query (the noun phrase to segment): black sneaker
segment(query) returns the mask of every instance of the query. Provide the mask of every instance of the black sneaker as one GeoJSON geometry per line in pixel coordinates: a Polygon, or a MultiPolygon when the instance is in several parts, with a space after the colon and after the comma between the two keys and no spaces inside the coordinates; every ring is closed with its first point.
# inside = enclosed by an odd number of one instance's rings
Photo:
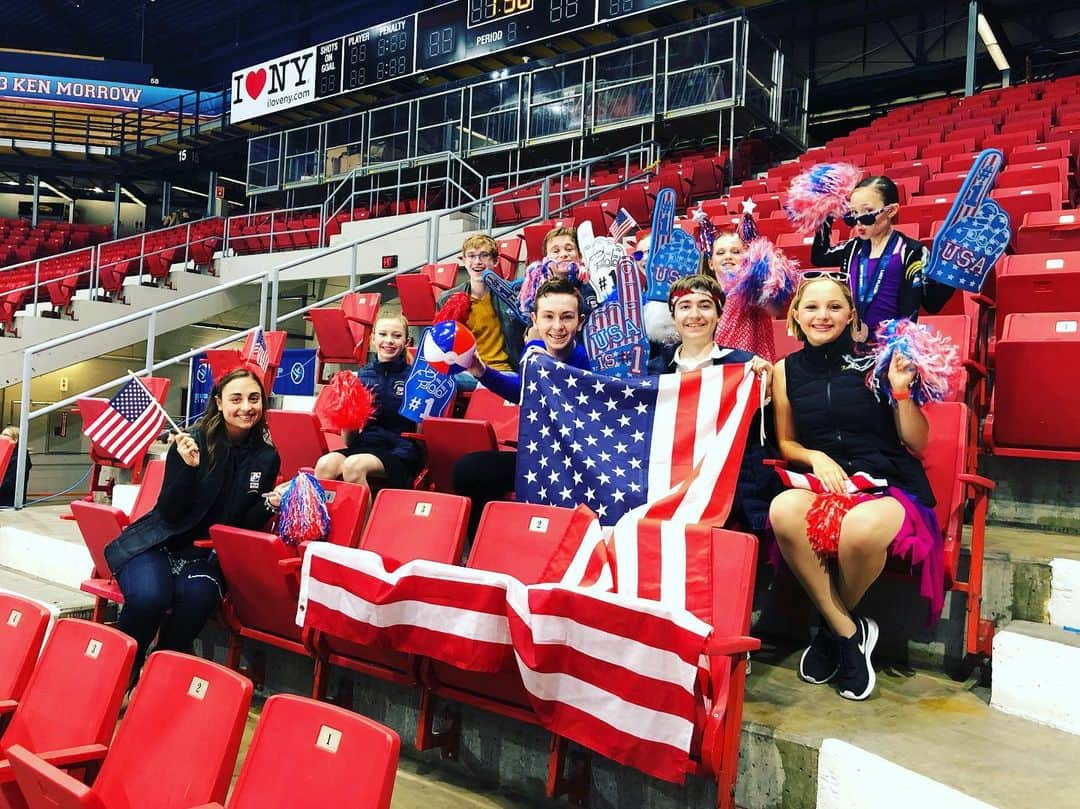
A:
{"type": "Polygon", "coordinates": [[[799,676],[803,681],[814,684],[823,684],[828,682],[836,676],[839,668],[839,654],[837,637],[827,625],[823,623],[817,632],[810,645],[804,650],[799,663],[799,676]]]}
{"type": "Polygon", "coordinates": [[[838,692],[842,697],[852,700],[865,700],[872,694],[876,683],[876,675],[871,662],[871,655],[876,644],[879,632],[876,622],[869,618],[855,617],[856,631],[852,637],[838,639],[840,663],[839,674],[837,680],[838,692]]]}

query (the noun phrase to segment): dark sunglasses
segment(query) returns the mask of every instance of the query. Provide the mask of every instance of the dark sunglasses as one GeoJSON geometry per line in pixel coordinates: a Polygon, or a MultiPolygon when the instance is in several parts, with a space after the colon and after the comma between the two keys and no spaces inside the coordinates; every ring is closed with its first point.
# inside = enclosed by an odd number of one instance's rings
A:
{"type": "Polygon", "coordinates": [[[857,223],[864,226],[869,226],[874,224],[878,218],[887,208],[883,208],[879,210],[858,215],[850,211],[844,214],[842,218],[845,224],[850,227],[854,227],[857,223]]]}
{"type": "Polygon", "coordinates": [[[804,281],[809,281],[821,279],[829,279],[841,283],[848,283],[849,279],[849,273],[844,271],[816,270],[808,270],[801,273],[801,279],[804,281]]]}

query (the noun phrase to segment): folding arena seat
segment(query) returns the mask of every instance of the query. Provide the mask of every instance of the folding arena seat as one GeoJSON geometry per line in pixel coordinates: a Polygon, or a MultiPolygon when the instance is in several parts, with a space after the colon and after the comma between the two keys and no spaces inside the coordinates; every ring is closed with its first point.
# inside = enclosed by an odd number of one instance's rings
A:
{"type": "MultiPolygon", "coordinates": [[[[111,495],[112,482],[101,483],[99,480],[102,467],[112,467],[120,469],[130,469],[132,483],[137,483],[141,481],[146,452],[158,436],[152,435],[146,437],[144,444],[130,462],[124,462],[105,451],[91,440],[89,454],[93,467],[90,480],[90,493],[103,491],[111,495]]],[[[80,397],[76,402],[83,425],[90,425],[104,410],[108,403],[108,399],[93,397],[80,397]]],[[[153,397],[163,406],[171,381],[165,377],[141,377],[141,381],[153,397]]]]}
{"type": "Polygon", "coordinates": [[[774,343],[776,352],[776,359],[778,360],[783,358],[790,354],[800,350],[803,346],[802,342],[789,333],[786,320],[780,319],[773,319],[772,322],[774,343]]]}
{"type": "Polygon", "coordinates": [[[1046,313],[1080,311],[1080,252],[1062,252],[1056,253],[1019,254],[1004,257],[997,267],[997,293],[996,329],[998,337],[1002,336],[1004,321],[1011,313],[1046,313]]]}
{"type": "MultiPolygon", "coordinates": [[[[219,525],[210,526],[210,543],[199,542],[213,547],[229,586],[221,606],[221,615],[230,635],[226,659],[226,666],[237,669],[245,637],[305,656],[309,654],[301,639],[301,629],[296,622],[300,569],[304,548],[286,544],[277,534],[219,525]]],[[[319,482],[326,491],[330,525],[326,541],[346,547],[357,547],[369,505],[370,489],[363,485],[327,480],[319,482]]]]}
{"type": "Polygon", "coordinates": [[[1018,253],[1028,253],[1080,251],[1080,210],[1071,210],[1032,212],[1026,213],[1013,239],[1015,248],[1018,253]]]}
{"type": "MultiPolygon", "coordinates": [[[[395,732],[372,720],[337,706],[292,695],[276,694],[266,701],[235,786],[228,801],[228,809],[293,809],[300,806],[347,806],[356,809],[389,809],[396,773],[400,742],[395,732]]],[[[210,803],[194,809],[222,809],[221,803],[210,803]]]]}
{"type": "Polygon", "coordinates": [[[1056,140],[1015,147],[1010,153],[1008,159],[1008,165],[1016,164],[1046,162],[1061,159],[1065,159],[1067,170],[1073,165],[1071,145],[1067,140],[1056,140]]]}
{"type": "Polygon", "coordinates": [[[128,686],[136,649],[135,640],[116,629],[76,619],[61,619],[55,625],[19,700],[0,704],[0,715],[8,713],[10,720],[0,740],[0,804],[11,809],[28,806],[19,793],[10,762],[10,748],[29,750],[42,760],[60,767],[94,767],[104,754],[115,727],[123,696],[128,686]]]}
{"type": "MultiPolygon", "coordinates": [[[[41,604],[13,594],[0,593],[0,717],[7,713],[3,707],[9,703],[17,704],[29,680],[37,661],[50,619],[50,611],[41,604]]],[[[0,719],[0,729],[4,728],[4,722],[0,719]]]]}
{"type": "MultiPolygon", "coordinates": [[[[583,222],[588,221],[592,224],[594,234],[601,235],[608,233],[611,223],[617,213],[617,209],[613,211],[609,210],[610,206],[606,206],[602,203],[596,201],[575,206],[572,212],[579,227],[583,222]]],[[[647,217],[644,222],[652,221],[647,217]]]]}
{"type": "Polygon", "coordinates": [[[707,158],[695,158],[684,162],[684,175],[689,181],[689,188],[688,195],[691,200],[700,199],[718,193],[723,186],[723,175],[718,173],[713,162],[707,158]]]}
{"type": "MultiPolygon", "coordinates": [[[[616,204],[606,206],[605,221],[609,224],[602,230],[594,232],[598,235],[607,235],[608,227],[618,213],[619,208],[625,208],[630,215],[643,226],[651,222],[651,213],[653,206],[653,198],[649,196],[647,184],[635,182],[619,189],[616,204]]],[[[684,192],[683,199],[688,201],[688,195],[684,192]]]]}
{"type": "Polygon", "coordinates": [[[429,278],[434,289],[436,296],[456,285],[459,268],[458,262],[445,262],[435,264],[429,263],[422,266],[419,271],[429,278]]]}
{"type": "Polygon", "coordinates": [[[360,350],[366,357],[367,345],[357,345],[342,308],[337,307],[311,309],[307,314],[312,323],[316,345],[316,379],[319,384],[324,384],[330,380],[323,375],[328,364],[346,365],[363,364],[356,354],[360,350]]]}
{"type": "Polygon", "coordinates": [[[436,311],[435,304],[436,300],[435,291],[429,277],[421,273],[410,273],[396,276],[393,282],[397,287],[402,313],[406,318],[411,326],[422,328],[432,325],[436,311]]]}
{"type": "Polygon", "coordinates": [[[958,151],[952,155],[944,158],[942,164],[942,172],[948,172],[969,171],[978,154],[974,153],[965,154],[958,151]]]}
{"type": "Polygon", "coordinates": [[[1060,188],[1060,200],[1069,201],[1069,168],[1067,159],[1060,159],[1031,163],[1027,163],[1011,160],[999,175],[994,187],[1000,189],[1020,187],[1031,187],[1044,184],[1058,184],[1060,188]]]}
{"type": "Polygon", "coordinates": [[[114,506],[84,500],[72,501],[71,510],[93,564],[89,579],[83,581],[79,589],[95,597],[92,621],[100,623],[105,621],[105,609],[109,602],[123,604],[123,595],[113,577],[104,556],[104,547],[119,535],[126,526],[141,517],[155,506],[160,492],[164,476],[165,461],[159,458],[148,462],[130,515],[114,506]]]}
{"type": "Polygon", "coordinates": [[[888,176],[895,180],[902,177],[918,177],[923,183],[941,171],[942,157],[934,156],[907,161],[900,161],[890,166],[887,172],[888,176]]]}
{"type": "Polygon", "coordinates": [[[207,349],[205,353],[214,380],[220,380],[232,370],[241,366],[260,375],[263,388],[267,396],[271,393],[284,350],[287,333],[283,331],[264,331],[263,336],[265,341],[268,363],[264,371],[252,358],[256,332],[248,334],[242,349],[207,349]]]}
{"type": "Polygon", "coordinates": [[[314,467],[319,457],[329,451],[326,435],[314,413],[306,411],[295,411],[272,409],[267,411],[267,422],[281,461],[279,476],[282,480],[289,480],[302,469],[314,467]]]}
{"type": "Polygon", "coordinates": [[[934,197],[958,193],[968,173],[967,171],[940,173],[923,183],[922,194],[929,197],[934,197]]]}
{"type": "Polygon", "coordinates": [[[986,366],[977,359],[975,343],[977,323],[972,317],[966,314],[953,314],[951,315],[922,315],[919,319],[919,323],[937,330],[957,346],[964,373],[963,383],[947,401],[964,402],[975,411],[984,404],[987,371],[986,366]]]}
{"type": "Polygon", "coordinates": [[[994,455],[1073,461],[1080,460],[1080,413],[1075,405],[1080,394],[1073,375],[1061,370],[1077,367],[1080,362],[1080,306],[1070,311],[1007,314],[1004,323],[995,350],[995,381],[990,410],[984,425],[984,446],[994,455]]]}
{"type": "Polygon", "coordinates": [[[1026,214],[1032,212],[1057,211],[1062,209],[1061,186],[1055,183],[996,189],[990,194],[1009,215],[1011,223],[1018,223],[1012,227],[1014,233],[1026,214]]]}
{"type": "Polygon", "coordinates": [[[496,270],[505,280],[512,280],[517,277],[518,266],[521,259],[521,252],[525,241],[521,238],[516,237],[497,241],[498,251],[498,259],[496,270]]]}
{"type": "Polygon", "coordinates": [[[0,480],[6,475],[9,464],[15,462],[15,443],[5,437],[0,436],[0,480]]]}
{"type": "Polygon", "coordinates": [[[464,419],[428,417],[421,422],[416,437],[425,447],[427,475],[430,486],[436,491],[453,492],[453,467],[460,458],[472,452],[494,451],[516,445],[519,408],[482,387],[477,387],[470,397],[464,419]]]}
{"type": "Polygon", "coordinates": [[[17,744],[8,749],[8,757],[20,788],[32,808],[53,807],[60,809],[127,809],[131,807],[154,807],[158,809],[184,809],[211,801],[222,802],[228,790],[251,701],[252,687],[250,680],[213,662],[164,650],[151,655],[98,774],[90,788],[17,744]],[[162,733],[162,717],[168,717],[168,733],[162,733]]]}
{"type": "Polygon", "coordinates": [[[530,262],[544,258],[542,245],[545,235],[552,229],[558,227],[565,227],[574,228],[575,221],[573,217],[546,220],[542,222],[524,226],[522,235],[526,250],[526,261],[530,262]]]}
{"type": "Polygon", "coordinates": [[[898,221],[905,223],[919,223],[922,232],[927,232],[933,222],[945,219],[951,209],[955,195],[924,196],[911,199],[900,210],[898,221]]]}
{"type": "Polygon", "coordinates": [[[800,267],[805,268],[813,266],[811,258],[811,250],[814,239],[812,235],[805,236],[795,233],[785,233],[778,236],[776,245],[788,257],[799,262],[800,267]]]}
{"type": "MultiPolygon", "coordinates": [[[[456,565],[461,561],[471,502],[460,495],[399,489],[384,489],[378,493],[359,544],[359,548],[381,555],[388,570],[394,569],[410,561],[420,559],[456,565]]],[[[410,686],[417,685],[417,661],[413,656],[382,647],[364,646],[321,631],[305,632],[305,640],[315,657],[313,698],[325,699],[331,665],[370,675],[388,681],[410,686]]]]}
{"type": "Polygon", "coordinates": [[[982,149],[998,149],[1008,156],[1011,149],[1017,146],[1028,145],[1036,142],[1039,138],[1039,133],[1029,125],[1025,125],[1022,131],[1003,131],[999,134],[986,137],[981,144],[982,149]]]}

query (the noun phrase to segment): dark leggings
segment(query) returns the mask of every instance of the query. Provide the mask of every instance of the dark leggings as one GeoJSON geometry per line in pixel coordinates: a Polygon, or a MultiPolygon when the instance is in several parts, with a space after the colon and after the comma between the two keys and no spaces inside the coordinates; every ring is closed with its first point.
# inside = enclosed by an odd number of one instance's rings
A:
{"type": "Polygon", "coordinates": [[[467,454],[459,459],[453,468],[454,489],[457,494],[468,497],[471,501],[469,525],[469,537],[474,536],[484,508],[488,502],[505,499],[507,495],[514,490],[517,452],[484,451],[467,454]]]}
{"type": "Polygon", "coordinates": [[[116,626],[135,639],[138,645],[134,669],[135,677],[140,669],[148,649],[156,634],[158,639],[155,649],[191,652],[194,641],[219,603],[224,589],[222,574],[217,562],[212,560],[196,560],[187,562],[179,574],[173,574],[169,555],[160,547],[136,555],[121,567],[116,579],[124,595],[124,604],[116,626]]]}

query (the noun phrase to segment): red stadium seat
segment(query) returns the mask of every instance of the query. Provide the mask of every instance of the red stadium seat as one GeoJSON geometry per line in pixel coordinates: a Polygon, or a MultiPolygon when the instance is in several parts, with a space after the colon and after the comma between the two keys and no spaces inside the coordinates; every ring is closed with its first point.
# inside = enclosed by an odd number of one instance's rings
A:
{"type": "Polygon", "coordinates": [[[1025,214],[1023,221],[1014,237],[1015,248],[1018,253],[1030,253],[1080,251],[1080,211],[1075,210],[1030,212],[1025,214]]]}
{"type": "MultiPolygon", "coordinates": [[[[943,161],[959,153],[973,153],[976,149],[975,138],[963,138],[965,139],[953,140],[934,144],[924,147],[921,151],[922,159],[941,158],[943,161]]],[[[937,170],[941,170],[944,165],[939,165],[937,170]]]]}
{"type": "Polygon", "coordinates": [[[772,320],[774,342],[776,351],[776,360],[782,359],[788,355],[797,351],[803,347],[803,343],[789,333],[786,320],[780,319],[772,320]]]}
{"type": "Polygon", "coordinates": [[[958,349],[961,362],[965,372],[963,383],[947,401],[964,402],[975,411],[982,405],[987,374],[987,370],[975,355],[976,322],[967,314],[954,314],[952,315],[924,315],[920,317],[919,323],[933,328],[948,338],[958,349]]]}
{"type": "Polygon", "coordinates": [[[8,713],[6,706],[17,704],[29,680],[37,661],[50,619],[50,611],[41,604],[13,594],[0,593],[0,659],[3,663],[0,667],[0,718],[8,713]]]}
{"type": "Polygon", "coordinates": [[[14,442],[4,436],[0,436],[0,481],[6,475],[9,464],[15,462],[15,450],[16,446],[14,442]]]}
{"type": "Polygon", "coordinates": [[[811,250],[814,239],[812,235],[805,236],[795,233],[779,234],[776,245],[788,257],[799,262],[800,267],[806,268],[813,266],[811,259],[811,250]]]}
{"type": "Polygon", "coordinates": [[[569,217],[543,221],[543,222],[526,225],[523,229],[522,237],[525,245],[527,262],[535,261],[544,258],[543,245],[543,239],[550,230],[557,227],[567,227],[572,229],[576,226],[574,218],[569,217]]]}
{"type": "Polygon", "coordinates": [[[201,803],[223,801],[229,787],[251,700],[252,683],[246,678],[212,662],[164,650],[151,655],[98,774],[90,788],[17,744],[7,751],[18,785],[32,807],[46,806],[61,809],[126,809],[130,807],[154,807],[158,809],[186,809],[201,803]],[[162,722],[167,716],[169,733],[162,733],[162,722]]]}
{"type": "Polygon", "coordinates": [[[459,268],[457,262],[445,262],[447,263],[429,264],[423,265],[420,270],[422,274],[427,275],[436,291],[436,295],[451,288],[456,284],[459,268]]]}
{"type": "Polygon", "coordinates": [[[515,237],[510,239],[501,240],[497,241],[498,249],[498,260],[496,268],[497,273],[506,280],[516,279],[524,239],[515,237]]]}
{"type": "Polygon", "coordinates": [[[301,469],[314,467],[318,458],[329,451],[326,437],[316,416],[312,412],[271,409],[267,411],[267,422],[281,461],[279,476],[284,480],[292,479],[301,469]]]}
{"type": "Polygon", "coordinates": [[[436,311],[435,304],[435,291],[429,277],[420,273],[411,273],[397,276],[394,281],[397,288],[402,312],[411,326],[422,328],[432,325],[436,311]]]}
{"type": "MultiPolygon", "coordinates": [[[[230,635],[225,665],[235,670],[239,665],[244,637],[302,655],[309,652],[302,641],[302,631],[296,621],[300,573],[303,549],[288,545],[275,534],[213,524],[210,528],[210,539],[229,587],[221,605],[221,615],[230,635]]],[[[358,544],[369,504],[370,491],[367,486],[328,480],[320,482],[327,494],[327,508],[330,516],[329,543],[353,548],[358,544]]]]}
{"type": "Polygon", "coordinates": [[[1075,403],[1080,396],[1073,375],[1061,371],[1080,366],[1080,306],[1072,311],[1010,314],[1005,316],[1001,334],[995,349],[995,383],[989,414],[984,425],[984,444],[993,455],[1073,461],[1080,461],[1080,416],[1075,403]]]}
{"type": "Polygon", "coordinates": [[[213,380],[220,380],[232,370],[243,367],[260,376],[264,392],[270,396],[284,350],[287,334],[283,331],[265,331],[263,335],[266,345],[268,364],[265,371],[251,358],[255,339],[255,331],[248,334],[242,349],[206,349],[206,359],[209,364],[213,380]]]}
{"type": "Polygon", "coordinates": [[[997,293],[996,330],[999,338],[1002,334],[1005,319],[1012,313],[1061,312],[1080,311],[1080,252],[1020,254],[1005,257],[998,266],[996,273],[997,293]]]}
{"type": "MultiPolygon", "coordinates": [[[[459,564],[462,554],[471,501],[458,495],[385,488],[378,493],[359,545],[361,549],[380,554],[389,571],[417,558],[449,564],[459,564]]],[[[392,650],[359,645],[324,632],[314,632],[306,639],[315,656],[313,698],[322,699],[326,696],[330,665],[338,666],[404,685],[417,685],[415,657],[392,650]]]]}
{"type": "Polygon", "coordinates": [[[929,197],[935,197],[947,195],[954,195],[958,193],[967,176],[967,171],[940,173],[925,182],[922,187],[922,194],[929,197]]]}
{"type": "MultiPolygon", "coordinates": [[[[56,623],[18,704],[8,703],[2,707],[14,711],[0,741],[0,746],[9,760],[0,759],[0,805],[7,807],[26,807],[10,761],[13,748],[29,752],[42,761],[59,766],[94,766],[103,756],[114,731],[123,696],[128,687],[136,649],[135,640],[114,628],[75,619],[61,619],[56,623]]],[[[31,806],[38,806],[30,795],[31,806]]]]}
{"type": "MultiPolygon", "coordinates": [[[[400,742],[396,733],[374,721],[340,707],[292,695],[276,694],[266,701],[246,756],[228,803],[228,809],[293,809],[300,806],[346,806],[358,809],[389,809],[396,773],[400,742]]],[[[221,803],[210,803],[194,809],[222,809],[221,803]]]]}
{"type": "Polygon", "coordinates": [[[325,367],[330,364],[347,365],[359,362],[354,352],[362,348],[366,357],[367,348],[357,344],[351,331],[343,310],[336,307],[312,309],[308,312],[312,325],[316,342],[316,379],[320,385],[327,383],[330,379],[324,375],[325,367]]]}

